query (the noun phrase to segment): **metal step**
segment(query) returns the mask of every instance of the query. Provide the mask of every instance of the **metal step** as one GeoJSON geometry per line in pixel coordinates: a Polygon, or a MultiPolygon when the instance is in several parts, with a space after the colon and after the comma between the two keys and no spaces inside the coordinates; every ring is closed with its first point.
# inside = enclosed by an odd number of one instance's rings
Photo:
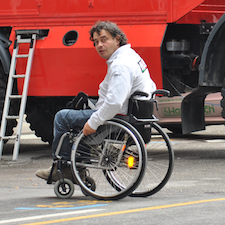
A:
{"type": "Polygon", "coordinates": [[[12,75],[12,78],[25,78],[26,75],[22,74],[19,75],[19,74],[15,75],[12,75]]]}
{"type": "Polygon", "coordinates": [[[19,114],[18,116],[14,115],[10,116],[7,116],[4,118],[9,119],[19,119],[19,114]]]}
{"type": "Polygon", "coordinates": [[[9,98],[12,99],[21,99],[22,97],[22,95],[10,95],[9,98]]]}
{"type": "Polygon", "coordinates": [[[16,41],[18,42],[16,43],[30,43],[30,39],[20,39],[16,41]]]}
{"type": "Polygon", "coordinates": [[[28,58],[29,56],[29,54],[19,54],[21,55],[16,55],[16,58],[28,58]]]}
{"type": "Polygon", "coordinates": [[[4,140],[15,139],[19,136],[13,135],[11,136],[6,136],[2,138],[4,140]]]}

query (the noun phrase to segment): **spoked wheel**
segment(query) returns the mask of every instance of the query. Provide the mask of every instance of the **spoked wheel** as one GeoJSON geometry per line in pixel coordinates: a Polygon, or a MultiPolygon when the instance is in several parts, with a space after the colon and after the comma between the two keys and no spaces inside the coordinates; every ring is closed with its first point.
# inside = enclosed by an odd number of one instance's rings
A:
{"type": "MultiPolygon", "coordinates": [[[[94,179],[90,178],[92,177],[86,176],[85,179],[85,185],[90,189],[93,191],[95,191],[96,187],[94,179]]],[[[83,188],[82,190],[83,194],[87,196],[88,196],[88,193],[84,192],[83,188]]]]}
{"type": "Polygon", "coordinates": [[[151,139],[146,148],[147,150],[147,156],[146,171],[142,181],[138,187],[131,195],[132,196],[142,197],[149,196],[154,194],[163,188],[168,181],[172,173],[174,162],[174,155],[172,147],[168,136],[157,123],[152,123],[151,132],[151,139]]]}
{"type": "Polygon", "coordinates": [[[85,179],[85,184],[90,190],[95,191],[96,189],[96,187],[94,179],[90,178],[92,177],[87,176],[85,179]]]}
{"type": "Polygon", "coordinates": [[[74,191],[74,185],[72,181],[66,178],[64,178],[64,182],[60,180],[56,181],[55,185],[54,186],[54,191],[57,197],[64,199],[70,198],[73,195],[74,191]]]}
{"type": "Polygon", "coordinates": [[[137,131],[132,126],[125,122],[114,118],[112,121],[108,121],[103,125],[99,127],[95,134],[84,136],[82,132],[79,134],[74,144],[71,159],[74,173],[80,186],[84,193],[97,199],[110,200],[120,199],[128,195],[137,188],[138,185],[141,181],[144,174],[146,161],[146,153],[144,143],[137,131]],[[82,168],[86,168],[89,172],[89,176],[94,180],[95,188],[93,189],[86,185],[85,180],[81,175],[82,173],[78,172],[82,168]],[[129,150],[129,158],[127,153],[129,150]]]}

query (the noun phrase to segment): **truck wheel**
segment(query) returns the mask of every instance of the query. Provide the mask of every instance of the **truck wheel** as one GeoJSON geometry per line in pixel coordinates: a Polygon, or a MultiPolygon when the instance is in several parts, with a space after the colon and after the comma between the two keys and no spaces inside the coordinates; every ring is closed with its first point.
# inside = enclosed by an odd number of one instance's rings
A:
{"type": "Polygon", "coordinates": [[[42,138],[40,139],[44,142],[49,142],[49,144],[51,144],[53,139],[53,118],[48,117],[46,114],[45,110],[43,109],[44,107],[37,106],[33,106],[32,109],[33,110],[28,110],[27,109],[26,114],[27,115],[26,120],[29,124],[30,122],[30,129],[34,131],[35,131],[35,135],[42,138]]]}
{"type": "MultiPolygon", "coordinates": [[[[5,98],[6,89],[7,87],[8,78],[8,74],[5,73],[2,65],[0,61],[0,119],[2,119],[3,110],[5,98]]],[[[13,120],[8,120],[6,130],[6,136],[9,136],[13,134],[13,128],[17,126],[17,122],[14,118],[13,120]]],[[[12,100],[11,103],[9,113],[9,115],[18,115],[19,105],[17,100],[12,100]]],[[[14,82],[13,90],[13,94],[18,94],[16,82],[14,82]]]]}
{"type": "Polygon", "coordinates": [[[27,115],[26,120],[30,125],[30,129],[34,131],[37,137],[41,137],[42,141],[47,142],[49,142],[49,144],[52,144],[53,136],[53,127],[54,117],[57,112],[62,109],[65,108],[66,104],[70,99],[71,101],[71,97],[48,97],[44,98],[34,97],[28,97],[27,101],[26,114],[27,115]]]}

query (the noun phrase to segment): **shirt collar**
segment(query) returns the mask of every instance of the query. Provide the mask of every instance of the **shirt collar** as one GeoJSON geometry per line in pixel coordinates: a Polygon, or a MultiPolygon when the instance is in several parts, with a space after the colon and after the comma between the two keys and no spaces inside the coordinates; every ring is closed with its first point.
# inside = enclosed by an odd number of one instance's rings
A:
{"type": "Polygon", "coordinates": [[[131,48],[131,44],[128,44],[124,45],[118,48],[110,57],[106,62],[108,66],[110,64],[117,58],[117,56],[125,50],[129,48],[131,48]]]}

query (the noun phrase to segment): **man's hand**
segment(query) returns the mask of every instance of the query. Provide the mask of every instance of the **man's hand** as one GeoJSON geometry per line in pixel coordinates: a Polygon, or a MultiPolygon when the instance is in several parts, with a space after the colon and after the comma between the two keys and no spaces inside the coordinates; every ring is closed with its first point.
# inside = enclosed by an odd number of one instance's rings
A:
{"type": "Polygon", "coordinates": [[[89,126],[88,122],[86,122],[83,128],[83,132],[85,136],[89,135],[96,132],[97,131],[93,129],[89,126]]]}

